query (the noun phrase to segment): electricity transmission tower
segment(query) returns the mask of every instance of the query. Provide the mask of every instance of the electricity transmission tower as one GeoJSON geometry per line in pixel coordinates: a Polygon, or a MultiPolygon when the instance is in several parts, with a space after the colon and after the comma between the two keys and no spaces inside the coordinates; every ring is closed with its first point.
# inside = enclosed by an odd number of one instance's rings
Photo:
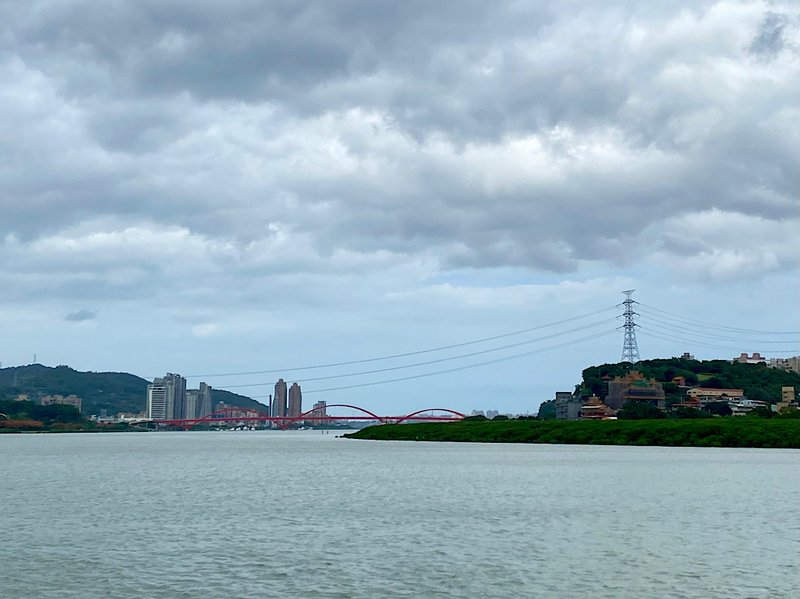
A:
{"type": "Polygon", "coordinates": [[[623,327],[624,333],[624,339],[621,360],[623,362],[627,362],[633,365],[639,361],[639,352],[636,337],[636,329],[637,325],[634,318],[637,314],[633,308],[637,302],[631,298],[632,294],[635,290],[627,290],[622,292],[626,295],[626,300],[617,306],[624,307],[623,315],[625,319],[623,327]]]}

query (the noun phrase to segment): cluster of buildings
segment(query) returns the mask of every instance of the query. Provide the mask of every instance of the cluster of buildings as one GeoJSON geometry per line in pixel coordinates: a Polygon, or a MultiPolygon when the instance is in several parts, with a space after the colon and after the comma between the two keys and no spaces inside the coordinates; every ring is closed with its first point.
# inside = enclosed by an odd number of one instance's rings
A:
{"type": "MultiPolygon", "coordinates": [[[[75,407],[79,412],[82,407],[82,402],[81,398],[73,394],[65,396],[58,394],[53,395],[44,395],[38,398],[38,403],[43,406],[52,405],[69,405],[75,407]]],[[[26,394],[20,394],[15,398],[15,401],[30,401],[37,402],[26,394]]]]}
{"type": "Polygon", "coordinates": [[[164,377],[156,378],[147,388],[146,418],[154,420],[192,419],[202,417],[212,413],[212,388],[204,382],[199,383],[199,389],[187,389],[185,378],[177,374],[167,373],[164,377]]]}
{"type": "MultiPolygon", "coordinates": [[[[594,395],[588,398],[576,396],[570,392],[557,392],[555,399],[555,411],[557,419],[570,420],[614,419],[619,409],[630,402],[638,402],[647,403],[663,411],[667,410],[663,385],[654,379],[645,378],[639,371],[632,371],[625,375],[616,378],[606,377],[608,392],[603,398],[594,395]]],[[[685,377],[676,377],[672,382],[685,390],[686,397],[682,402],[670,404],[669,409],[690,408],[703,409],[713,402],[727,404],[734,416],[746,414],[754,409],[763,407],[779,411],[786,408],[798,406],[795,388],[791,386],[782,387],[780,401],[773,406],[767,402],[748,399],[742,389],[725,389],[697,387],[687,387],[685,377]]]]}
{"type": "Polygon", "coordinates": [[[75,407],[80,413],[82,406],[82,402],[81,398],[73,394],[65,396],[57,394],[55,395],[43,395],[40,400],[42,406],[57,404],[55,405],[69,405],[75,407]]]}
{"type": "Polygon", "coordinates": [[[291,386],[287,388],[287,384],[281,377],[276,383],[274,389],[274,395],[270,395],[268,407],[269,415],[275,417],[280,417],[297,418],[303,413],[302,406],[302,392],[298,383],[294,382],[291,386]]]}
{"type": "Polygon", "coordinates": [[[78,409],[79,413],[81,410],[81,398],[76,395],[42,395],[37,402],[26,394],[22,393],[15,398],[15,401],[34,401],[32,402],[44,406],[56,405],[67,406],[71,406],[78,409]]]}
{"type": "Polygon", "coordinates": [[[632,371],[625,376],[613,378],[606,377],[608,392],[604,399],[593,395],[587,398],[576,397],[570,392],[557,392],[555,402],[556,418],[566,420],[615,418],[617,411],[630,401],[648,403],[662,410],[665,410],[665,395],[662,384],[653,379],[647,379],[639,371],[632,371]]]}
{"type": "MultiPolygon", "coordinates": [[[[177,420],[202,418],[220,410],[231,407],[221,402],[214,404],[212,400],[212,387],[201,381],[197,389],[187,389],[186,379],[178,374],[168,373],[163,377],[155,378],[147,388],[147,397],[146,414],[130,416],[135,419],[144,417],[153,420],[177,420]]],[[[303,415],[302,392],[300,385],[296,381],[289,386],[281,377],[275,384],[274,393],[269,396],[267,412],[270,417],[294,419],[303,415]]],[[[327,406],[325,401],[318,401],[312,408],[313,412],[309,415],[308,422],[312,424],[327,416],[327,406]]],[[[252,411],[241,407],[241,416],[248,416],[252,411]]],[[[227,417],[235,417],[233,412],[227,417]]]]}
{"type": "MultiPolygon", "coordinates": [[[[302,402],[302,391],[300,385],[296,382],[287,387],[287,383],[281,378],[276,383],[274,389],[274,394],[269,396],[268,409],[269,415],[273,417],[295,419],[304,414],[302,402]]],[[[313,405],[307,419],[303,420],[311,425],[319,424],[321,420],[327,416],[327,405],[325,401],[318,401],[313,405]]]]}
{"type": "Polygon", "coordinates": [[[800,356],[796,356],[785,358],[765,358],[758,352],[753,352],[753,354],[742,353],[737,357],[732,360],[732,362],[750,364],[754,364],[765,363],[768,367],[800,374],[800,356]]]}

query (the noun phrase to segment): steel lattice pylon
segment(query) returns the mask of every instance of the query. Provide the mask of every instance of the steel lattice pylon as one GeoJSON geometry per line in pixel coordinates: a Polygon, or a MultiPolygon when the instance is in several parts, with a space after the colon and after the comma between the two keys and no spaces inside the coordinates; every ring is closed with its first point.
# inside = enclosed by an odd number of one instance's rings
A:
{"type": "Polygon", "coordinates": [[[639,360],[639,353],[635,330],[637,326],[634,317],[638,314],[634,311],[633,306],[638,303],[631,297],[635,290],[627,290],[622,292],[626,295],[626,300],[618,306],[624,307],[623,315],[625,319],[623,327],[624,333],[624,338],[621,361],[636,364],[639,360]]]}

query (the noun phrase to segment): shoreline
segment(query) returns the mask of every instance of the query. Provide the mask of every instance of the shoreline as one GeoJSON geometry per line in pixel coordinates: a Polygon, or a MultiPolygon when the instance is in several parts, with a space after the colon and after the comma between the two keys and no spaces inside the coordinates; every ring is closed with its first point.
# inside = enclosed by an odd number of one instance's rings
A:
{"type": "Polygon", "coordinates": [[[800,449],[800,419],[765,419],[753,417],[728,417],[726,418],[673,420],[566,421],[545,420],[465,421],[453,423],[386,424],[369,427],[355,433],[343,435],[347,439],[447,442],[555,444],[687,447],[715,447],[800,449]]]}

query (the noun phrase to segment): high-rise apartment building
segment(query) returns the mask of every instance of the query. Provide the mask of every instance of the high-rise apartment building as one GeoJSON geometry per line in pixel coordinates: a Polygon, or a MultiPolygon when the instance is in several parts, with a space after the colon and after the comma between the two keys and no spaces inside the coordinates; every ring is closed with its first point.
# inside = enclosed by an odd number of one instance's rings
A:
{"type": "Polygon", "coordinates": [[[210,386],[205,383],[201,382],[198,389],[194,389],[186,390],[185,397],[184,408],[182,418],[190,419],[201,418],[212,413],[212,400],[211,396],[212,390],[210,386]]]}
{"type": "Polygon", "coordinates": [[[289,389],[288,394],[288,416],[292,418],[298,418],[302,413],[302,394],[301,389],[297,382],[294,382],[289,389]]]}
{"type": "Polygon", "coordinates": [[[199,393],[197,409],[197,417],[203,417],[212,413],[212,387],[203,382],[199,383],[199,393]]]}
{"type": "Polygon", "coordinates": [[[168,373],[162,378],[157,378],[147,387],[147,417],[156,420],[185,418],[186,402],[186,380],[178,374],[168,373]]]}
{"type": "Polygon", "coordinates": [[[287,386],[284,380],[281,378],[276,382],[272,404],[272,411],[271,415],[274,417],[283,417],[287,416],[287,386]]]}
{"type": "Polygon", "coordinates": [[[170,418],[185,418],[185,413],[186,383],[186,379],[177,374],[167,373],[165,377],[172,389],[172,408],[170,418]]]}
{"type": "Polygon", "coordinates": [[[316,402],[313,406],[313,411],[311,415],[310,422],[315,425],[322,423],[324,419],[327,415],[327,408],[326,401],[322,400],[316,402]]]}
{"type": "Polygon", "coordinates": [[[163,379],[156,378],[153,383],[148,385],[147,390],[147,418],[157,420],[163,420],[168,418],[167,411],[167,401],[168,389],[166,384],[163,379]]]}
{"type": "Polygon", "coordinates": [[[190,389],[186,391],[184,417],[189,419],[198,417],[199,394],[199,390],[190,389]]]}

